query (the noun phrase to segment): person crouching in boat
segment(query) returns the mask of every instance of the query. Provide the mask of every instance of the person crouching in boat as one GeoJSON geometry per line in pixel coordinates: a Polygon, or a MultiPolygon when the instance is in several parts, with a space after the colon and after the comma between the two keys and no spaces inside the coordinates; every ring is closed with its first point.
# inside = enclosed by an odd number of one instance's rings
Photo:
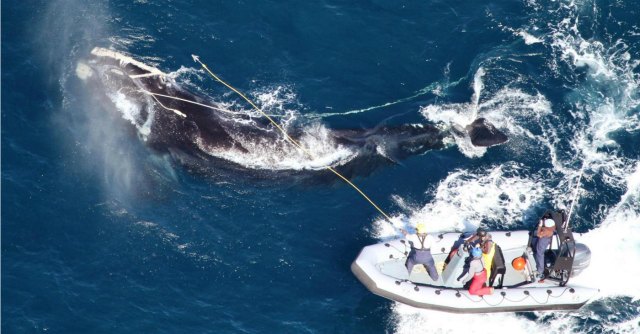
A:
{"type": "Polygon", "coordinates": [[[464,286],[469,280],[473,279],[468,290],[471,295],[476,295],[480,296],[493,294],[495,288],[491,287],[487,287],[484,285],[487,279],[487,275],[481,258],[483,253],[480,248],[475,247],[471,249],[472,260],[471,260],[469,265],[469,269],[465,276],[458,278],[459,282],[461,279],[464,286]]]}
{"type": "Polygon", "coordinates": [[[434,241],[432,237],[426,233],[426,227],[424,223],[419,223],[416,227],[416,234],[408,234],[408,231],[402,230],[402,231],[408,241],[411,248],[405,265],[410,276],[415,265],[419,264],[423,264],[432,280],[436,281],[439,277],[432,254],[431,253],[430,248],[434,241]]]}
{"type": "Polygon", "coordinates": [[[470,249],[471,247],[475,247],[483,243],[486,238],[488,234],[488,230],[482,227],[479,227],[474,235],[473,235],[464,241],[464,244],[465,248],[470,249]]]}
{"type": "Polygon", "coordinates": [[[487,278],[488,276],[488,286],[493,286],[495,280],[497,275],[501,275],[499,281],[498,288],[502,288],[505,272],[506,274],[506,267],[504,257],[500,247],[492,240],[491,234],[487,233],[482,239],[480,246],[482,250],[482,261],[485,267],[487,278]]]}

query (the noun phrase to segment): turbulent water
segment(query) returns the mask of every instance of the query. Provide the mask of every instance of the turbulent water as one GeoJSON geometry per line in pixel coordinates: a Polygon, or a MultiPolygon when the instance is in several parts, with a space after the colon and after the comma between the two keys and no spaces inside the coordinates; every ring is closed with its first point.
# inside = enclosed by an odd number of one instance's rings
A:
{"type": "Polygon", "coordinates": [[[430,333],[485,332],[622,333],[640,333],[640,139],[640,3],[635,1],[558,0],[484,1],[278,1],[96,1],[52,0],[2,3],[2,330],[11,333],[57,332],[250,333],[430,333]],[[424,220],[432,231],[471,231],[481,224],[497,230],[527,229],[546,208],[572,208],[574,225],[593,252],[590,268],[574,279],[574,283],[601,288],[598,297],[578,311],[459,315],[420,310],[373,296],[352,275],[348,266],[363,246],[399,236],[396,228],[424,220]],[[75,71],[94,46],[110,48],[159,68],[184,88],[232,112],[259,116],[242,100],[209,77],[190,57],[195,55],[289,129],[304,129],[303,143],[317,158],[310,159],[283,140],[247,143],[247,152],[210,150],[206,169],[196,169],[145,145],[145,126],[134,122],[142,111],[139,103],[116,90],[99,92],[87,88],[75,71]],[[478,149],[463,138],[448,135],[446,148],[379,166],[354,166],[368,170],[352,178],[393,218],[387,222],[347,185],[320,171],[324,165],[348,165],[357,153],[330,140],[332,128],[374,127],[380,124],[435,124],[444,129],[467,124],[483,116],[511,138],[505,145],[478,149]]]}

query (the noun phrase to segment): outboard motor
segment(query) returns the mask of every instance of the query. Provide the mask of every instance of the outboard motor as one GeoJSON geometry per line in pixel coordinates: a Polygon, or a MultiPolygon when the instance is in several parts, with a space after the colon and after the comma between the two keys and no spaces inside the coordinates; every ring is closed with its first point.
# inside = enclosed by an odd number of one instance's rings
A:
{"type": "Polygon", "coordinates": [[[572,268],[571,277],[574,277],[578,275],[585,269],[589,266],[590,263],[591,253],[590,249],[585,245],[580,243],[575,243],[575,254],[572,268]]]}
{"type": "MultiPolygon", "coordinates": [[[[556,226],[556,230],[554,234],[555,242],[557,248],[548,249],[545,253],[546,272],[548,272],[547,279],[558,281],[561,287],[566,285],[570,277],[574,277],[584,270],[590,264],[591,253],[589,248],[583,244],[576,243],[566,213],[562,210],[553,211],[549,210],[541,217],[544,219],[553,219],[556,226]]],[[[531,246],[531,239],[528,245],[531,246]]]]}

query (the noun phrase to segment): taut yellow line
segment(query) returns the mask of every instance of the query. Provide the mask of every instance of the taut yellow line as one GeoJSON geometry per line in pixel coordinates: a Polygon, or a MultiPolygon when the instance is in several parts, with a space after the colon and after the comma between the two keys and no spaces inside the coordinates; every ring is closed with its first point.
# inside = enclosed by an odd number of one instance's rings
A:
{"type": "MultiPolygon", "coordinates": [[[[269,120],[271,124],[281,132],[289,142],[301,150],[312,159],[318,158],[311,152],[302,146],[301,144],[291,137],[288,134],[283,128],[268,115],[264,112],[242,93],[224,81],[210,70],[196,55],[192,55],[194,61],[200,64],[209,74],[213,78],[240,96],[257,111],[269,120]]],[[[380,213],[382,214],[384,218],[391,222],[391,218],[372,200],[358,187],[352,182],[332,167],[330,166],[325,166],[324,168],[330,171],[340,178],[352,187],[380,213]]]]}

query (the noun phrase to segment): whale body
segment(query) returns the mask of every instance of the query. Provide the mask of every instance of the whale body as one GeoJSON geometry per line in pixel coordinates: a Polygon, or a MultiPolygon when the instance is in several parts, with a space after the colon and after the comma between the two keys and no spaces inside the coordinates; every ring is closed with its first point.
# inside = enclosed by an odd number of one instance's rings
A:
{"type": "MultiPolygon", "coordinates": [[[[284,141],[284,136],[263,118],[232,111],[206,97],[196,95],[183,88],[170,76],[158,69],[119,52],[103,48],[95,47],[87,58],[77,64],[76,75],[89,86],[109,99],[121,113],[122,118],[134,126],[139,137],[152,149],[159,152],[166,152],[192,162],[206,163],[224,160],[235,164],[242,168],[269,169],[321,169],[327,166],[343,166],[358,160],[370,162],[376,160],[396,162],[409,156],[444,147],[443,139],[448,135],[433,124],[417,124],[394,126],[380,126],[370,129],[329,129],[320,124],[287,130],[290,136],[304,145],[321,147],[308,147],[315,155],[312,160],[284,141]],[[299,158],[308,162],[297,165],[290,162],[299,158]]],[[[499,144],[507,140],[506,136],[485,120],[479,119],[466,128],[474,146],[490,146],[499,144]]]]}

